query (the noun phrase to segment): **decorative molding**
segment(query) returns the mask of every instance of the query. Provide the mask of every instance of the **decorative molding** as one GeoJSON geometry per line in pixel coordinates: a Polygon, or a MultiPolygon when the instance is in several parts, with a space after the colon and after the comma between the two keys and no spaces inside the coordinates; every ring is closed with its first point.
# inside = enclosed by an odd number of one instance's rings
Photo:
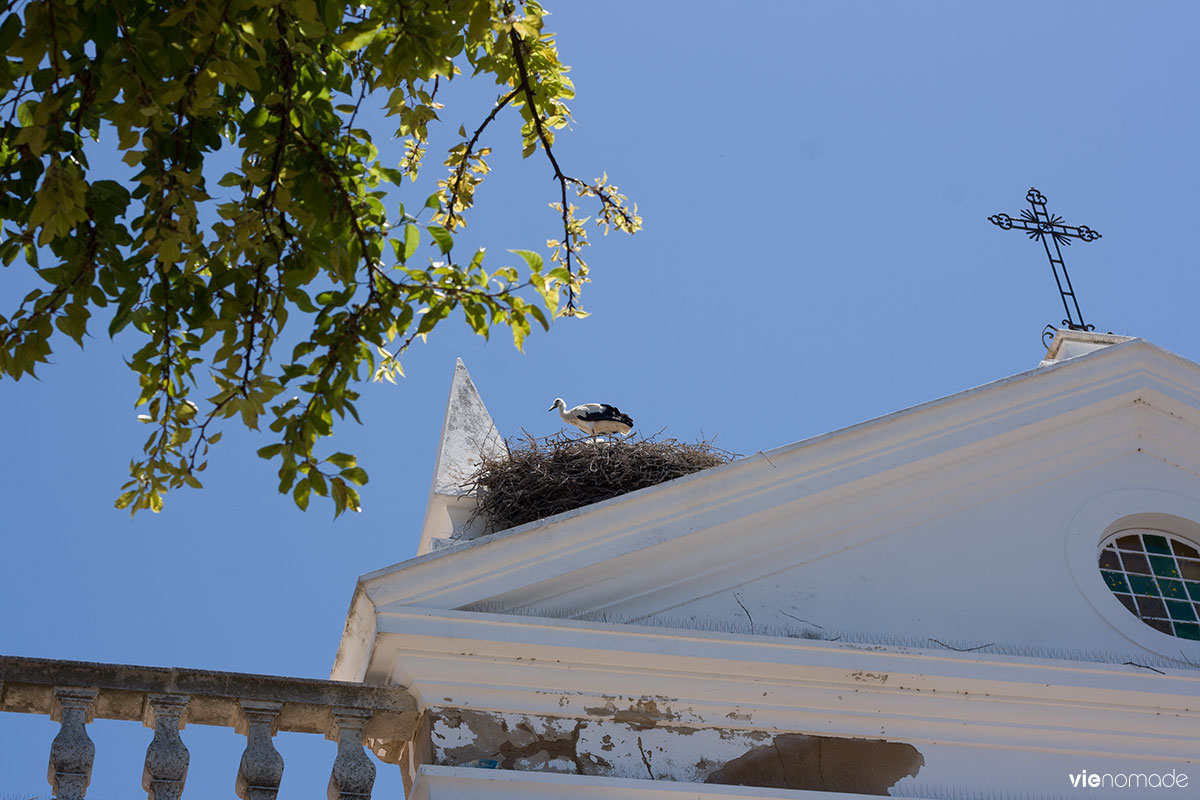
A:
{"type": "Polygon", "coordinates": [[[547,800],[867,800],[878,796],[835,792],[714,785],[548,773],[424,765],[419,768],[410,800],[547,800]]]}
{"type": "Polygon", "coordinates": [[[1182,670],[1151,671],[1128,666],[787,639],[458,612],[410,609],[382,617],[379,650],[397,680],[407,682],[423,704],[571,717],[614,718],[653,699],[659,724],[689,727],[728,727],[841,736],[880,737],[911,742],[946,742],[1083,754],[1119,753],[1158,760],[1187,760],[1200,750],[1200,673],[1182,670]]]}

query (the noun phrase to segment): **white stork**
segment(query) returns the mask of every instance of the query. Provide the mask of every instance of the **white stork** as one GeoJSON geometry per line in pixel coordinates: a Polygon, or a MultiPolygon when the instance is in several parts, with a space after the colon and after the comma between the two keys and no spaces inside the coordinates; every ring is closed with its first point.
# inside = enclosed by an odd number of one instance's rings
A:
{"type": "Polygon", "coordinates": [[[632,418],[622,412],[615,406],[597,403],[583,404],[567,409],[563,398],[556,398],[549,410],[558,409],[563,421],[578,428],[591,436],[594,442],[596,435],[618,433],[625,435],[629,433],[634,424],[632,418]]]}

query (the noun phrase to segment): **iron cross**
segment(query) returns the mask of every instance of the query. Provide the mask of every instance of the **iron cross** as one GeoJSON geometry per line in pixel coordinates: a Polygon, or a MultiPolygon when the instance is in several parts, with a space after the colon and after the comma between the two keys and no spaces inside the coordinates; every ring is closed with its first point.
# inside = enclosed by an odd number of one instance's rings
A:
{"type": "Polygon", "coordinates": [[[1086,226],[1071,226],[1063,224],[1061,216],[1051,215],[1046,211],[1046,198],[1035,188],[1031,188],[1026,196],[1032,210],[1021,210],[1021,219],[1015,220],[1005,213],[989,216],[989,221],[1005,230],[1016,228],[1027,232],[1030,239],[1039,239],[1043,244],[1054,273],[1067,317],[1062,324],[1072,330],[1092,331],[1094,326],[1085,323],[1062,257],[1060,245],[1070,245],[1072,237],[1090,243],[1102,235],[1086,226]],[[1072,304],[1076,313],[1072,316],[1072,304]]]}

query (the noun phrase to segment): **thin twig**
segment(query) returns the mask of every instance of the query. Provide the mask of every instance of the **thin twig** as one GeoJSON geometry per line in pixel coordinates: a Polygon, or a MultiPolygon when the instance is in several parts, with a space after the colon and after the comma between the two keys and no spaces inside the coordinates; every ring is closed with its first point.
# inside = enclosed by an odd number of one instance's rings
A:
{"type": "Polygon", "coordinates": [[[737,592],[733,592],[733,595],[736,601],[748,618],[750,622],[752,633],[755,626],[753,619],[748,610],[741,600],[737,592]]]}
{"type": "Polygon", "coordinates": [[[520,92],[520,88],[516,88],[496,102],[496,105],[475,131],[467,144],[461,160],[456,170],[450,193],[447,199],[447,228],[453,230],[456,214],[454,209],[459,197],[461,184],[471,155],[477,142],[484,131],[502,109],[520,92]]]}
{"type": "Polygon", "coordinates": [[[1161,675],[1166,675],[1163,671],[1150,666],[1141,664],[1131,661],[1127,661],[1122,663],[1125,665],[1129,665],[1145,669],[1152,671],[1161,675]]]}
{"type": "Polygon", "coordinates": [[[822,630],[824,629],[823,626],[817,624],[780,610],[779,609],[779,613],[791,618],[800,622],[822,630]]]}

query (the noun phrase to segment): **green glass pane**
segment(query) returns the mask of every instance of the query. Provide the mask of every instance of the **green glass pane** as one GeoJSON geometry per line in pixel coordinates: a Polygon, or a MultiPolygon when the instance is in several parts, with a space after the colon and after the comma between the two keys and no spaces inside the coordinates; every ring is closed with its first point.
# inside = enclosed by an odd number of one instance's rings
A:
{"type": "Polygon", "coordinates": [[[1171,551],[1169,544],[1166,538],[1160,535],[1145,534],[1143,537],[1146,551],[1152,553],[1170,555],[1171,551]]]}
{"type": "Polygon", "coordinates": [[[1190,598],[1194,601],[1200,602],[1200,582],[1186,582],[1186,585],[1190,598]]]}
{"type": "Polygon", "coordinates": [[[1126,583],[1124,576],[1120,573],[1106,571],[1102,571],[1103,576],[1110,589],[1114,592],[1128,593],[1130,591],[1126,583]]]}
{"type": "Polygon", "coordinates": [[[1159,592],[1158,588],[1153,579],[1147,576],[1135,575],[1129,575],[1128,578],[1133,593],[1148,596],[1158,596],[1159,592]]]}
{"type": "Polygon", "coordinates": [[[1187,599],[1184,583],[1181,581],[1159,578],[1158,582],[1161,592],[1163,598],[1187,599]]]}
{"type": "Polygon", "coordinates": [[[1178,622],[1174,624],[1175,631],[1175,635],[1180,638],[1200,641],[1200,624],[1178,622]]]}
{"type": "Polygon", "coordinates": [[[1192,621],[1196,621],[1196,616],[1192,608],[1192,604],[1186,601],[1166,600],[1165,602],[1170,616],[1173,620],[1192,621]]]}
{"type": "Polygon", "coordinates": [[[1169,556],[1150,556],[1150,561],[1154,574],[1162,577],[1175,578],[1179,577],[1178,571],[1176,567],[1175,559],[1169,556]]]}

